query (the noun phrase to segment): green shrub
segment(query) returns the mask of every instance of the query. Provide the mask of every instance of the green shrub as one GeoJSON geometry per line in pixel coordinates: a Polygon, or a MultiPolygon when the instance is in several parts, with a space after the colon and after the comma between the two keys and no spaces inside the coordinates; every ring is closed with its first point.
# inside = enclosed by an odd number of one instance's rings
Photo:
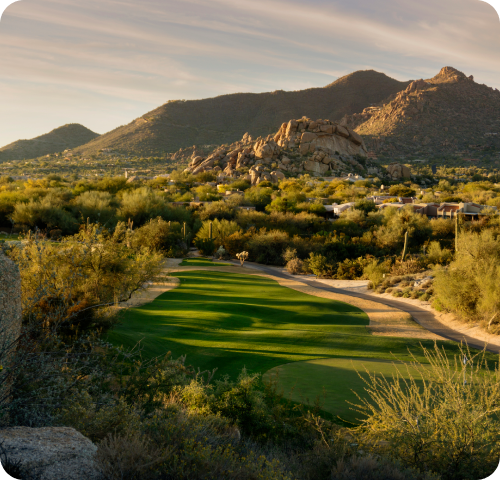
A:
{"type": "Polygon", "coordinates": [[[385,275],[388,273],[388,268],[386,263],[381,262],[374,260],[364,267],[363,272],[363,276],[369,279],[374,288],[378,287],[384,280],[385,275]]]}
{"type": "Polygon", "coordinates": [[[211,221],[207,220],[203,222],[202,226],[198,232],[196,236],[196,240],[203,239],[210,239],[210,224],[212,224],[212,238],[216,245],[220,245],[224,243],[226,238],[230,236],[239,230],[239,227],[237,223],[233,221],[214,219],[216,220],[211,221]]]}
{"type": "Polygon", "coordinates": [[[212,256],[214,253],[216,249],[215,241],[213,239],[207,238],[197,238],[195,241],[195,245],[201,253],[202,255],[207,256],[212,256]]]}
{"type": "Polygon", "coordinates": [[[397,373],[392,380],[369,373],[361,375],[367,385],[368,398],[359,398],[358,411],[367,416],[360,431],[360,441],[363,447],[373,452],[390,456],[402,462],[404,466],[435,472],[444,480],[460,480],[484,478],[491,474],[498,465],[498,447],[500,440],[500,372],[497,364],[494,371],[489,371],[484,351],[474,355],[467,349],[460,347],[460,353],[452,357],[436,345],[433,350],[422,349],[427,364],[419,363],[413,354],[410,368],[401,367],[410,380],[402,381],[403,374],[397,373]],[[387,443],[379,442],[383,438],[387,443]]]}

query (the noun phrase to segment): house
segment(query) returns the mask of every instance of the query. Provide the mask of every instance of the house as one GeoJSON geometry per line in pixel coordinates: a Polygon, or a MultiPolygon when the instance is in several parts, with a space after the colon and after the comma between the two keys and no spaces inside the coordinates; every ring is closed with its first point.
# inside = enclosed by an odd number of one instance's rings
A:
{"type": "Polygon", "coordinates": [[[333,213],[337,216],[338,216],[345,211],[350,209],[354,207],[355,203],[356,202],[350,202],[340,205],[339,205],[335,203],[332,205],[333,209],[333,213]]]}

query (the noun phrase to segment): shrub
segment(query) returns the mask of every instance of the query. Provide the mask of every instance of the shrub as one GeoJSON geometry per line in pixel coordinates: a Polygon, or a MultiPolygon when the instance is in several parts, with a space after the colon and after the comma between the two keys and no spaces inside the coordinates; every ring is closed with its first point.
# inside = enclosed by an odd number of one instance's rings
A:
{"type": "Polygon", "coordinates": [[[160,464],[168,460],[172,454],[172,449],[161,450],[161,448],[153,444],[148,438],[143,435],[136,433],[126,435],[115,433],[110,433],[104,440],[100,442],[96,456],[96,462],[102,474],[103,480],[152,480],[158,478],[157,469],[160,464]]]}
{"type": "Polygon", "coordinates": [[[290,238],[287,233],[277,230],[273,230],[268,232],[264,230],[255,235],[248,241],[247,250],[249,251],[250,257],[259,263],[275,265],[284,265],[283,253],[290,244],[290,238]]]}
{"type": "Polygon", "coordinates": [[[390,287],[386,289],[385,292],[385,293],[389,294],[393,292],[395,290],[391,287],[390,287]]]}
{"type": "Polygon", "coordinates": [[[463,233],[459,236],[458,245],[458,250],[453,261],[448,268],[440,268],[435,271],[434,287],[436,296],[445,309],[453,312],[466,320],[481,319],[489,329],[494,321],[499,322],[500,306],[500,244],[492,231],[486,230],[479,234],[473,233],[463,233]]]}
{"type": "Polygon", "coordinates": [[[411,298],[413,299],[417,299],[419,298],[421,294],[420,291],[416,290],[413,290],[410,295],[411,298]]]}
{"type": "Polygon", "coordinates": [[[142,187],[131,191],[125,191],[122,196],[121,205],[117,213],[119,219],[126,221],[131,220],[135,226],[141,226],[151,219],[159,217],[168,220],[176,220],[170,216],[171,211],[162,195],[154,191],[147,187],[142,187]]]}
{"type": "Polygon", "coordinates": [[[382,263],[377,260],[374,260],[364,267],[363,272],[363,276],[369,279],[375,289],[377,287],[384,281],[384,277],[388,272],[388,268],[386,263],[382,263]]]}
{"type": "Polygon", "coordinates": [[[197,249],[201,252],[202,255],[207,256],[211,256],[214,254],[216,247],[215,242],[213,239],[207,238],[197,238],[195,241],[195,245],[197,249]]]}
{"type": "Polygon", "coordinates": [[[329,263],[328,259],[324,256],[320,254],[311,253],[308,261],[308,265],[313,274],[317,275],[319,277],[332,277],[334,270],[334,266],[329,263]]]}
{"type": "Polygon", "coordinates": [[[435,265],[440,264],[447,264],[452,259],[453,255],[450,250],[441,248],[440,242],[434,241],[429,244],[427,251],[427,254],[425,259],[427,263],[435,265]]]}
{"type": "Polygon", "coordinates": [[[214,202],[204,205],[203,209],[200,211],[199,216],[202,221],[215,220],[225,220],[227,221],[232,220],[236,217],[237,210],[234,205],[224,201],[220,201],[214,202]]]}
{"type": "Polygon", "coordinates": [[[150,220],[141,227],[132,231],[130,237],[130,244],[137,252],[144,248],[153,252],[160,252],[164,254],[175,256],[181,255],[185,249],[181,225],[176,222],[167,222],[160,217],[150,220]]]}
{"type": "Polygon", "coordinates": [[[330,480],[363,480],[367,479],[374,480],[439,480],[439,477],[429,472],[420,473],[419,469],[406,468],[401,466],[398,462],[394,462],[387,458],[381,458],[369,454],[365,456],[354,455],[347,458],[341,458],[332,469],[330,480]]]}
{"type": "Polygon", "coordinates": [[[397,289],[393,290],[392,295],[395,297],[401,297],[403,296],[403,292],[400,290],[395,290],[397,289]]]}
{"type": "Polygon", "coordinates": [[[287,262],[286,266],[286,270],[290,273],[294,275],[296,275],[304,273],[303,269],[304,267],[304,262],[301,260],[297,258],[293,258],[287,262]]]}
{"type": "Polygon", "coordinates": [[[373,452],[386,454],[400,461],[406,466],[434,472],[444,480],[454,480],[484,478],[491,474],[498,465],[498,444],[500,440],[498,415],[500,411],[500,372],[497,364],[494,370],[490,372],[484,351],[473,355],[467,348],[460,347],[459,355],[451,357],[436,345],[433,350],[422,349],[427,365],[423,365],[411,353],[412,361],[404,374],[411,379],[403,381],[400,367],[396,364],[397,373],[392,380],[368,373],[362,377],[367,385],[368,398],[359,398],[358,411],[368,417],[363,423],[360,436],[362,444],[373,452]],[[382,438],[386,441],[386,445],[378,441],[382,438]]]}
{"type": "Polygon", "coordinates": [[[397,260],[391,269],[391,275],[405,275],[418,273],[422,270],[422,266],[418,258],[411,258],[405,261],[397,260]]]}
{"type": "Polygon", "coordinates": [[[364,257],[360,257],[356,259],[346,259],[342,262],[338,263],[336,277],[340,279],[346,279],[353,280],[358,279],[363,277],[363,272],[367,265],[374,261],[370,258],[364,257]]]}
{"type": "Polygon", "coordinates": [[[226,238],[230,236],[239,230],[239,227],[237,223],[233,221],[214,219],[216,220],[210,221],[207,220],[203,222],[202,226],[196,235],[196,239],[210,239],[210,224],[212,224],[212,238],[216,244],[223,244],[226,238]]]}
{"type": "MultiPolygon", "coordinates": [[[[17,460],[13,460],[7,453],[3,447],[3,441],[0,445],[0,460],[3,470],[10,478],[32,480],[38,480],[39,475],[35,473],[27,471],[28,470],[23,464],[22,459],[17,460]]],[[[2,179],[5,177],[0,177],[0,184],[2,179]]]]}

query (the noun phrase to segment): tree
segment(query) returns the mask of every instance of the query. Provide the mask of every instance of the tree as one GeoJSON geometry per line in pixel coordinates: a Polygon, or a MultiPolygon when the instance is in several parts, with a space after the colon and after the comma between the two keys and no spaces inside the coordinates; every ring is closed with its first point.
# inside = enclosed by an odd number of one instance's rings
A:
{"type": "Polygon", "coordinates": [[[389,190],[389,194],[393,196],[404,197],[413,197],[416,195],[416,191],[411,188],[401,184],[397,185],[395,185],[391,186],[389,190]]]}

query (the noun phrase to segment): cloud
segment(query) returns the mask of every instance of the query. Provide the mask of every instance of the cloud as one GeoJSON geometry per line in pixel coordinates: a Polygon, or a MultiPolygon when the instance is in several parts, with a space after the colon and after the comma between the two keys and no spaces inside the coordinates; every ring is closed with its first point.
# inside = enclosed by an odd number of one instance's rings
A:
{"type": "MultiPolygon", "coordinates": [[[[256,92],[280,89],[293,90],[329,84],[338,77],[360,69],[375,69],[402,80],[433,76],[444,65],[455,66],[482,82],[499,88],[498,73],[500,65],[500,31],[497,19],[492,19],[490,7],[475,0],[381,0],[374,2],[367,0],[307,0],[181,0],[85,0],[38,0],[22,2],[7,11],[0,26],[0,102],[7,107],[25,112],[31,108],[25,99],[42,85],[46,90],[44,120],[59,121],[50,113],[56,109],[62,112],[65,104],[75,108],[79,94],[86,113],[92,105],[96,114],[84,117],[90,129],[99,117],[99,129],[109,117],[109,130],[121,111],[125,123],[170,99],[192,99],[244,91],[256,92]],[[1,89],[9,84],[9,98],[1,89]]],[[[9,119],[9,128],[18,123],[19,133],[31,123],[43,133],[45,126],[38,118],[29,118],[18,113],[9,119]]],[[[0,145],[5,142],[4,131],[0,130],[0,145]]]]}

